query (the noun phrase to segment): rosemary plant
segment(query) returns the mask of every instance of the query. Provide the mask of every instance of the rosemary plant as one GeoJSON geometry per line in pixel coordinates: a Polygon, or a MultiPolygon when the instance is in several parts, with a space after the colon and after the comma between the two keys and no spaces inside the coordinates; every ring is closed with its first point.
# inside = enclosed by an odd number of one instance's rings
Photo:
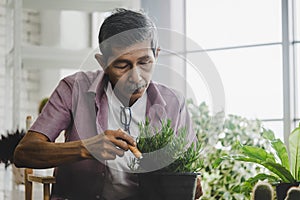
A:
{"type": "Polygon", "coordinates": [[[192,142],[188,141],[187,136],[187,130],[184,128],[179,129],[176,134],[171,126],[171,121],[169,120],[161,123],[161,128],[159,129],[151,126],[147,119],[146,122],[139,125],[140,135],[137,141],[137,146],[139,150],[143,153],[143,158],[139,160],[139,159],[134,158],[128,167],[136,171],[146,171],[150,168],[158,168],[163,167],[158,171],[165,172],[199,172],[203,165],[202,160],[200,157],[201,146],[199,142],[196,141],[192,142]]]}

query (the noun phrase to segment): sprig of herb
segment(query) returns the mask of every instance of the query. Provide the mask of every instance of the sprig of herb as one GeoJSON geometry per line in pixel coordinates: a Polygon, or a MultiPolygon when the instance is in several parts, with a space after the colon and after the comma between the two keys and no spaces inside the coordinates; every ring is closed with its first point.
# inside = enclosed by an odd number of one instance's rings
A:
{"type": "Polygon", "coordinates": [[[197,172],[201,169],[203,165],[202,160],[200,157],[201,145],[197,142],[190,144],[187,135],[187,130],[184,128],[179,129],[176,134],[172,128],[170,119],[161,123],[161,128],[153,127],[150,125],[147,119],[146,122],[139,125],[140,135],[137,141],[137,146],[139,150],[143,153],[148,153],[142,160],[132,159],[129,165],[130,168],[136,170],[142,170],[150,164],[153,166],[166,166],[163,168],[159,171],[168,172],[197,172]],[[159,153],[151,153],[151,152],[159,151],[159,153]],[[173,163],[167,163],[172,159],[173,163]]]}
{"type": "Polygon", "coordinates": [[[140,135],[138,139],[137,146],[138,148],[142,153],[146,153],[155,151],[163,148],[172,140],[174,133],[173,129],[171,127],[171,121],[169,120],[166,122],[162,122],[161,131],[160,129],[159,131],[157,127],[152,127],[149,122],[149,120],[146,120],[145,124],[141,123],[140,122],[139,127],[140,135]]]}

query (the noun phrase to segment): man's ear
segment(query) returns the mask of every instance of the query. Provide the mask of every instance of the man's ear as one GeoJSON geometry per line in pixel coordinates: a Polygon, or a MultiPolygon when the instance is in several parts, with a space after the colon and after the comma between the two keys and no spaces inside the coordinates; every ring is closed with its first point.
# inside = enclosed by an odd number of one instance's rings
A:
{"type": "Polygon", "coordinates": [[[161,51],[160,47],[157,47],[156,50],[155,55],[155,59],[157,59],[160,51],[161,51]]]}
{"type": "Polygon", "coordinates": [[[95,53],[95,58],[104,71],[105,71],[106,67],[105,59],[104,56],[98,53],[96,55],[95,53]]]}

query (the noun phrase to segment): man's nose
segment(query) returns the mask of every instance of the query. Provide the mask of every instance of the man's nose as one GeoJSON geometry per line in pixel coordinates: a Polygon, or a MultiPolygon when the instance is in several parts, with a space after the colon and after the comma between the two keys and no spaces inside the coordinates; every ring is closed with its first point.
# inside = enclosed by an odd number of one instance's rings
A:
{"type": "Polygon", "coordinates": [[[140,70],[138,66],[134,66],[130,71],[129,77],[129,81],[135,83],[137,83],[142,79],[140,70]]]}

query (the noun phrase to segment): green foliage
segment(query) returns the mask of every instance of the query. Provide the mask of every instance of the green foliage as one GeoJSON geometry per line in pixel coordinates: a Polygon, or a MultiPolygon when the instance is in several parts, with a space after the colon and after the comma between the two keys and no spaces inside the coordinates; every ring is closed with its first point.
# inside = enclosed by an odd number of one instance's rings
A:
{"type": "Polygon", "coordinates": [[[174,133],[173,129],[171,127],[171,121],[169,120],[166,122],[162,122],[161,132],[156,128],[158,127],[151,127],[148,120],[146,120],[145,124],[139,124],[139,129],[140,133],[137,144],[138,149],[143,153],[146,153],[156,151],[163,148],[169,143],[170,143],[173,137],[174,133]]]}
{"type": "MultiPolygon", "coordinates": [[[[220,159],[231,159],[259,164],[269,170],[273,175],[271,181],[290,183],[294,183],[300,180],[298,174],[300,167],[300,154],[300,127],[298,127],[290,134],[289,143],[290,144],[291,160],[290,158],[292,168],[290,168],[288,155],[286,146],[284,144],[281,140],[275,138],[274,133],[269,130],[265,130],[262,134],[269,144],[270,143],[272,148],[270,152],[262,148],[248,145],[244,145],[240,144],[240,150],[237,155],[226,157],[220,159]],[[273,178],[277,176],[277,180],[273,178]]],[[[219,159],[217,163],[220,163],[219,159]]]]}
{"type": "Polygon", "coordinates": [[[171,126],[171,121],[169,120],[166,122],[162,122],[161,129],[156,128],[151,126],[147,119],[144,124],[139,125],[140,134],[137,141],[137,146],[139,150],[143,153],[143,158],[139,160],[134,158],[129,166],[131,169],[140,171],[147,170],[147,167],[157,164],[157,166],[164,166],[164,168],[159,171],[168,172],[198,172],[202,167],[202,161],[203,160],[199,159],[200,155],[201,147],[200,143],[195,143],[189,144],[187,133],[186,129],[183,128],[178,130],[176,135],[174,131],[171,126]]]}
{"type": "Polygon", "coordinates": [[[291,171],[294,177],[299,181],[300,181],[300,123],[299,126],[295,129],[292,132],[289,137],[289,143],[291,163],[291,171]]]}
{"type": "Polygon", "coordinates": [[[240,149],[240,144],[262,147],[266,149],[269,148],[262,139],[261,133],[263,132],[262,123],[258,120],[251,120],[238,116],[232,115],[224,116],[224,113],[211,114],[208,107],[205,103],[201,103],[199,106],[195,105],[191,102],[189,102],[189,108],[195,127],[195,129],[199,131],[198,140],[203,144],[202,156],[204,164],[204,167],[201,171],[202,177],[202,185],[204,193],[201,199],[203,200],[220,199],[233,200],[242,199],[240,200],[250,199],[250,196],[254,183],[245,181],[258,174],[265,174],[259,176],[269,176],[263,172],[267,171],[251,163],[241,162],[231,159],[223,160],[221,165],[213,166],[213,163],[217,163],[218,158],[229,155],[238,153],[240,149]]]}
{"type": "Polygon", "coordinates": [[[39,115],[42,111],[42,110],[48,101],[49,99],[50,98],[46,97],[42,99],[39,104],[38,111],[39,115]]]}
{"type": "Polygon", "coordinates": [[[190,147],[185,151],[176,157],[176,160],[165,168],[164,167],[164,171],[171,172],[199,172],[203,166],[203,163],[201,159],[200,158],[200,150],[201,146],[196,144],[196,146],[193,142],[190,147]]]}

